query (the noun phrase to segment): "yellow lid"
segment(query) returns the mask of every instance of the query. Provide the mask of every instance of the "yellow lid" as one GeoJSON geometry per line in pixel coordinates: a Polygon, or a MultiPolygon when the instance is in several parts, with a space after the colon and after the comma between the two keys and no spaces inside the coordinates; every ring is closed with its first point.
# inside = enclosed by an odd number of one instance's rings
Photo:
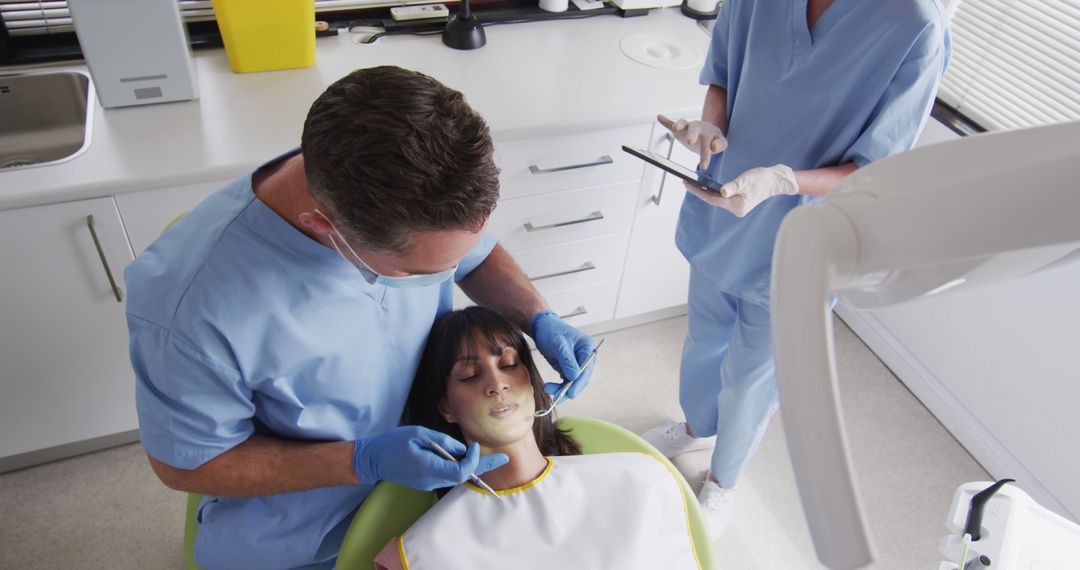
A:
{"type": "Polygon", "coordinates": [[[315,58],[315,19],[314,0],[211,0],[232,71],[240,73],[305,67],[313,65],[315,58]]]}

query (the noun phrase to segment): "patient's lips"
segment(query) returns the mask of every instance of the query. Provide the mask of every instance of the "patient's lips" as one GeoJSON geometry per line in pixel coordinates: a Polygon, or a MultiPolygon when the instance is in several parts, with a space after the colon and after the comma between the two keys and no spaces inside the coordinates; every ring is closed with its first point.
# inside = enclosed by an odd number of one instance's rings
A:
{"type": "Polygon", "coordinates": [[[499,419],[507,418],[515,414],[519,406],[516,402],[508,401],[503,401],[494,405],[489,412],[492,417],[499,419]]]}

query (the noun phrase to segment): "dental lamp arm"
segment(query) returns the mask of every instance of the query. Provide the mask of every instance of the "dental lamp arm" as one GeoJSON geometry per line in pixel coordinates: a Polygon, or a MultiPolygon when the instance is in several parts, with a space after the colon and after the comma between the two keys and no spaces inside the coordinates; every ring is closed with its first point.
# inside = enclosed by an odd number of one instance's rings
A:
{"type": "Polygon", "coordinates": [[[1075,218],[1080,209],[1080,121],[1043,127],[981,135],[913,150],[863,167],[844,180],[826,201],[794,210],[783,220],[775,246],[772,271],[772,315],[777,379],[785,432],[800,494],[819,559],[828,569],[847,570],[869,566],[877,555],[857,490],[839,402],[828,298],[834,294],[855,308],[881,307],[978,284],[1014,278],[1080,258],[1080,227],[1075,218]]]}

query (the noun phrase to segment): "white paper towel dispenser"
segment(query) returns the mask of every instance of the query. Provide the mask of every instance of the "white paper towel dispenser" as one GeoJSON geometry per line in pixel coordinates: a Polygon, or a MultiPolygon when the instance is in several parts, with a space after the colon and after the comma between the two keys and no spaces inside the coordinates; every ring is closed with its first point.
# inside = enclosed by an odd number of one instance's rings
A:
{"type": "Polygon", "coordinates": [[[118,107],[187,100],[197,98],[197,85],[186,32],[176,0],[69,0],[68,4],[79,41],[101,104],[105,107],[118,107]]]}

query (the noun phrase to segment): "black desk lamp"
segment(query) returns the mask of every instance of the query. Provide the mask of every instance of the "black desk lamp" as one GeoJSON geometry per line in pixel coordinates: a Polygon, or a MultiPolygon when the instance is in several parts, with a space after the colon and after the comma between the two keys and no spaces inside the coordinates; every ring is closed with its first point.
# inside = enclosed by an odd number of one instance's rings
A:
{"type": "Polygon", "coordinates": [[[486,35],[479,20],[471,14],[469,0],[461,0],[461,7],[458,13],[454,15],[448,20],[442,36],[443,43],[452,48],[462,50],[476,49],[486,44],[486,35]]]}

